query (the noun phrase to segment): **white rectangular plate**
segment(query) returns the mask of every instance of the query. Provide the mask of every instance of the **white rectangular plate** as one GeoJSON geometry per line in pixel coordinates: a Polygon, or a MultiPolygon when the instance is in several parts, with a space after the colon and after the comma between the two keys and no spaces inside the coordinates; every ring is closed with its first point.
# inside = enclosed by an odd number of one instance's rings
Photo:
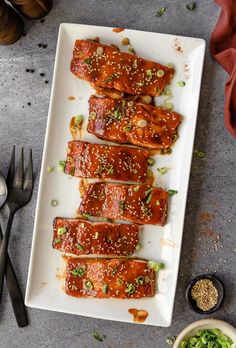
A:
{"type": "MultiPolygon", "coordinates": [[[[195,130],[197,115],[205,47],[205,41],[200,39],[131,30],[127,29],[119,33],[112,32],[112,28],[73,24],[61,24],[59,34],[55,63],[53,83],[41,172],[29,270],[25,302],[28,306],[50,310],[106,319],[128,322],[134,322],[128,311],[129,308],[145,309],[149,312],[145,324],[160,326],[169,326],[171,322],[177,279],[182,237],[185,209],[195,130]],[[163,261],[167,267],[158,275],[158,291],[153,298],[134,300],[94,299],[79,299],[68,296],[63,290],[63,281],[56,276],[63,262],[60,252],[52,249],[53,220],[56,216],[73,217],[81,199],[78,190],[79,179],[72,178],[57,170],[58,161],[65,159],[67,143],[70,138],[69,126],[70,118],[75,115],[83,114],[85,119],[82,139],[99,143],[106,143],[87,133],[86,129],[88,113],[88,97],[95,92],[87,82],[76,78],[70,71],[70,63],[75,40],[100,37],[101,42],[108,44],[115,44],[125,50],[120,44],[123,37],[128,37],[137,54],[142,57],[165,64],[172,62],[177,71],[170,87],[173,96],[171,100],[175,110],[183,115],[183,121],[179,130],[179,138],[173,148],[172,154],[166,156],[156,155],[154,169],[156,184],[164,188],[177,190],[178,194],[170,198],[170,204],[167,223],[164,227],[149,225],[145,225],[143,230],[140,234],[142,249],[134,256],[151,260],[163,261]],[[160,176],[157,171],[157,167],[170,167],[167,174],[160,176]],[[59,203],[57,207],[52,207],[50,203],[55,198],[59,203]],[[182,80],[187,84],[183,87],[177,86],[176,82],[182,80]],[[48,165],[56,167],[51,174],[47,170],[48,165]],[[75,101],[69,101],[68,96],[75,96],[75,101]]],[[[163,97],[157,97],[157,104],[163,103],[163,97]]]]}

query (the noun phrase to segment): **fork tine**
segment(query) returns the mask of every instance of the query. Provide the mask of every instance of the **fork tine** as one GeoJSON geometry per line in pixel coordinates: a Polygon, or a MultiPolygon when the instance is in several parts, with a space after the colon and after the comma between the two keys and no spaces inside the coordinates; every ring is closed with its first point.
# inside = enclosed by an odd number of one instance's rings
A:
{"type": "Polygon", "coordinates": [[[14,144],[12,151],[10,163],[8,171],[7,180],[6,179],[7,185],[9,188],[12,184],[14,179],[14,175],[15,159],[15,146],[14,144]]]}
{"type": "Polygon", "coordinates": [[[32,149],[30,149],[29,159],[27,168],[25,178],[24,184],[23,188],[26,190],[32,191],[33,185],[33,164],[32,153],[32,149]]]}
{"type": "Polygon", "coordinates": [[[20,161],[18,163],[16,172],[14,176],[14,185],[18,188],[22,188],[23,184],[24,174],[24,150],[22,146],[21,148],[20,161]]]}

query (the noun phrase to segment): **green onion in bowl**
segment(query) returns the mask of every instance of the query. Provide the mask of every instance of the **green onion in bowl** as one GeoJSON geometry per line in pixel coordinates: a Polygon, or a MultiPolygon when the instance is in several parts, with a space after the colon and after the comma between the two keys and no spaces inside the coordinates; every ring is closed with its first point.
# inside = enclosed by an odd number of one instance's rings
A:
{"type": "Polygon", "coordinates": [[[233,343],[232,339],[225,334],[220,331],[220,330],[216,328],[214,329],[209,329],[201,330],[197,331],[195,335],[187,338],[181,341],[180,348],[210,348],[232,348],[236,347],[236,343],[233,343]]]}

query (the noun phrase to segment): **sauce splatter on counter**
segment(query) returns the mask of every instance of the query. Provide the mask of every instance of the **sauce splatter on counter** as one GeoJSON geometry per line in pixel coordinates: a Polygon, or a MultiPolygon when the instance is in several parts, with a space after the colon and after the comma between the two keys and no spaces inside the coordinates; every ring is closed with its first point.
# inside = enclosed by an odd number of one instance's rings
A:
{"type": "Polygon", "coordinates": [[[132,315],[133,315],[133,321],[138,323],[142,323],[145,322],[146,318],[148,317],[148,313],[147,311],[142,309],[140,310],[134,308],[130,308],[129,310],[128,308],[128,312],[132,315]]]}
{"type": "Polygon", "coordinates": [[[68,100],[71,101],[75,100],[75,97],[74,96],[70,96],[69,95],[68,100]]]}

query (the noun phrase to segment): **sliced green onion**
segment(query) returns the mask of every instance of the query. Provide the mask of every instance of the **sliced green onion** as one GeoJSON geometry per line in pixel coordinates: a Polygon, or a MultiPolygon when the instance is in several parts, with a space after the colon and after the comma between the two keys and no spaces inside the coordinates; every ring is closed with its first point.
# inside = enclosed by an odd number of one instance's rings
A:
{"type": "Polygon", "coordinates": [[[165,13],[166,9],[165,7],[161,7],[156,13],[156,16],[159,17],[160,17],[165,13]]]}
{"type": "Polygon", "coordinates": [[[56,207],[59,203],[58,201],[54,199],[54,200],[51,201],[51,205],[52,207],[56,207]]]}
{"type": "Polygon", "coordinates": [[[85,218],[90,218],[92,216],[88,213],[82,213],[82,216],[85,218]]]}
{"type": "Polygon", "coordinates": [[[118,202],[119,208],[122,212],[125,210],[125,205],[124,201],[120,201],[118,202]]]}
{"type": "Polygon", "coordinates": [[[200,150],[196,150],[196,148],[193,152],[194,156],[198,157],[203,158],[206,156],[206,152],[200,150]]]}
{"type": "Polygon", "coordinates": [[[61,239],[55,239],[55,244],[61,243],[61,239]]]}
{"type": "Polygon", "coordinates": [[[176,339],[173,335],[172,337],[167,337],[165,340],[168,345],[173,345],[176,339]]]}
{"type": "Polygon", "coordinates": [[[51,173],[54,169],[54,167],[52,166],[48,166],[47,169],[48,173],[51,173]]]}
{"type": "Polygon", "coordinates": [[[126,125],[128,126],[124,126],[123,129],[125,132],[130,132],[132,129],[132,125],[126,125]]]}
{"type": "Polygon", "coordinates": [[[89,280],[87,280],[87,282],[86,280],[84,284],[86,289],[91,289],[89,290],[93,289],[93,283],[89,280]]]}
{"type": "Polygon", "coordinates": [[[152,198],[152,194],[149,194],[149,195],[146,200],[146,203],[149,204],[150,203],[152,198]]]}
{"type": "Polygon", "coordinates": [[[142,246],[141,243],[138,243],[135,248],[137,251],[141,249],[142,246]]]}
{"type": "Polygon", "coordinates": [[[141,285],[144,284],[145,278],[144,280],[144,276],[140,276],[135,279],[136,283],[141,285]]]}
{"type": "Polygon", "coordinates": [[[126,292],[130,294],[133,294],[135,291],[135,286],[131,283],[129,283],[126,288],[125,291],[126,292]]]}
{"type": "Polygon", "coordinates": [[[156,205],[159,206],[160,205],[160,201],[158,200],[156,200],[156,205]]]}
{"type": "Polygon", "coordinates": [[[168,63],[167,66],[168,68],[173,69],[174,68],[174,64],[172,63],[168,63]]]}
{"type": "Polygon", "coordinates": [[[152,77],[152,73],[153,74],[151,69],[147,69],[146,71],[146,75],[150,77],[152,77]]]}
{"type": "Polygon", "coordinates": [[[158,263],[154,261],[148,261],[148,268],[152,269],[153,271],[157,272],[165,267],[164,263],[158,263]]]}
{"type": "Polygon", "coordinates": [[[126,106],[126,100],[122,100],[122,107],[125,108],[126,106]]]}
{"type": "Polygon", "coordinates": [[[74,121],[75,119],[75,122],[77,125],[82,123],[83,121],[83,115],[77,115],[79,116],[75,116],[74,121]]]}
{"type": "Polygon", "coordinates": [[[168,191],[169,196],[172,196],[177,194],[179,192],[176,190],[171,189],[169,190],[168,191]]]}
{"type": "Polygon", "coordinates": [[[157,170],[159,173],[159,174],[163,175],[167,173],[169,169],[168,167],[160,167],[162,168],[157,168],[157,170]]]}
{"type": "Polygon", "coordinates": [[[145,197],[149,195],[149,192],[150,194],[153,190],[153,188],[152,187],[148,187],[150,188],[146,190],[145,193],[145,197]]]}
{"type": "Polygon", "coordinates": [[[86,58],[86,60],[85,58],[83,62],[88,65],[91,65],[91,59],[90,58],[86,58]]]}
{"type": "Polygon", "coordinates": [[[161,93],[162,96],[170,96],[168,97],[172,96],[171,91],[169,88],[165,88],[161,93]]]}
{"type": "Polygon", "coordinates": [[[74,245],[81,251],[85,250],[84,249],[84,247],[80,244],[78,243],[74,245]]]}
{"type": "Polygon", "coordinates": [[[108,291],[108,284],[104,284],[102,289],[102,293],[107,293],[108,291]]]}
{"type": "Polygon", "coordinates": [[[144,86],[144,82],[137,82],[136,85],[139,86],[144,86]]]}
{"type": "Polygon", "coordinates": [[[95,232],[94,239],[98,239],[99,235],[99,233],[97,232],[95,232]]]}
{"type": "Polygon", "coordinates": [[[112,271],[112,275],[114,276],[118,271],[117,267],[115,267],[112,271]]]}
{"type": "Polygon", "coordinates": [[[90,118],[93,120],[97,119],[96,118],[96,112],[92,111],[91,113],[90,111],[90,118]]]}
{"type": "Polygon", "coordinates": [[[188,4],[186,4],[186,8],[190,11],[191,11],[195,10],[196,6],[196,3],[195,2],[191,2],[188,4]]]}
{"type": "Polygon", "coordinates": [[[65,227],[62,227],[58,228],[57,232],[58,236],[60,236],[68,232],[67,228],[65,227]]]}
{"type": "Polygon", "coordinates": [[[159,77],[163,77],[165,73],[165,71],[161,69],[157,71],[157,76],[159,77]]]}
{"type": "Polygon", "coordinates": [[[116,119],[120,120],[122,117],[121,112],[120,114],[119,106],[114,112],[113,114],[116,119]]]}
{"type": "Polygon", "coordinates": [[[148,161],[148,164],[152,166],[154,163],[154,162],[153,158],[148,158],[147,163],[148,161]]]}
{"type": "Polygon", "coordinates": [[[133,47],[129,47],[128,50],[130,53],[135,54],[135,51],[133,47]]]}
{"type": "Polygon", "coordinates": [[[58,169],[61,171],[64,171],[65,170],[66,162],[65,160],[60,160],[62,161],[59,161],[58,165],[58,169]]]}
{"type": "Polygon", "coordinates": [[[173,108],[173,103],[167,100],[163,102],[165,103],[164,104],[165,108],[171,111],[173,108]]]}
{"type": "Polygon", "coordinates": [[[186,83],[183,81],[178,81],[177,84],[180,88],[181,87],[185,86],[186,83]]]}
{"type": "Polygon", "coordinates": [[[134,192],[138,192],[140,187],[139,186],[135,186],[133,189],[134,192]]]}
{"type": "Polygon", "coordinates": [[[103,342],[103,338],[105,338],[104,334],[103,337],[96,331],[93,331],[93,338],[100,342],[103,342]]]}
{"type": "Polygon", "coordinates": [[[77,268],[73,269],[71,273],[72,273],[73,276],[77,276],[82,277],[85,275],[85,269],[82,267],[77,268]]]}

